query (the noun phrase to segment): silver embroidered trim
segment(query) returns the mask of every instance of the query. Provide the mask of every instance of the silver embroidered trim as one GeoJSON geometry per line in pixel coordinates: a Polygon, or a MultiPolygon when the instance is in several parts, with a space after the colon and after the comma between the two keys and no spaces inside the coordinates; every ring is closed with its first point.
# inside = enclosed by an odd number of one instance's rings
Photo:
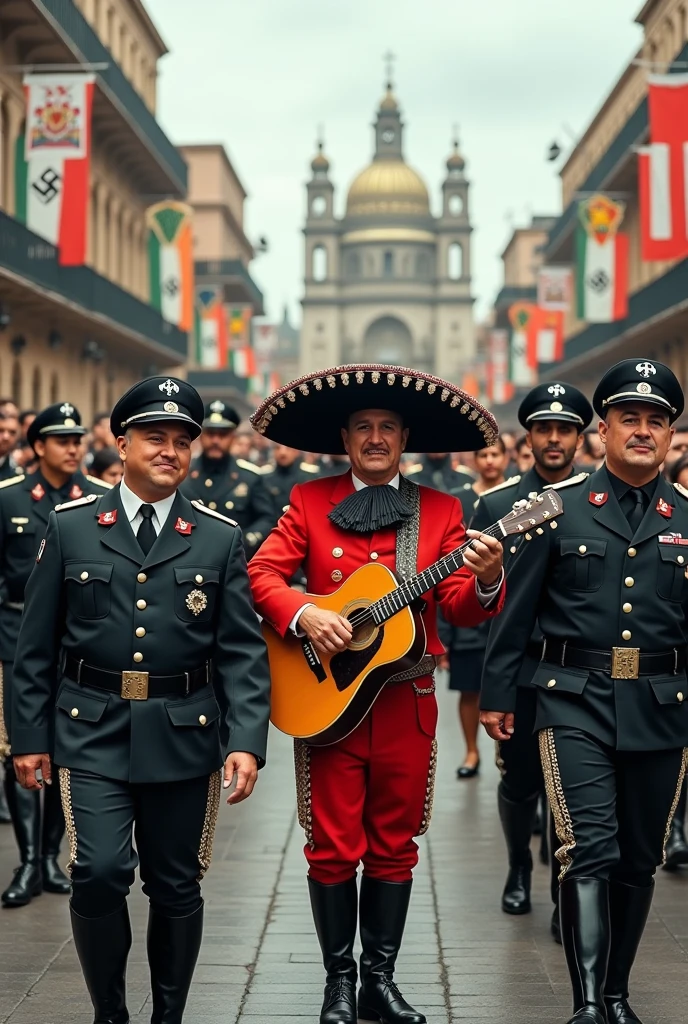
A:
{"type": "MultiPolygon", "coordinates": [[[[412,510],[413,515],[404,521],[397,531],[396,544],[396,573],[403,581],[417,574],[417,560],[420,526],[420,490],[418,485],[402,476],[400,480],[399,492],[401,497],[408,503],[412,510]]],[[[432,667],[424,666],[427,658],[423,658],[418,665],[390,677],[387,683],[393,683],[406,681],[430,674],[434,671],[435,663],[432,657],[432,667]],[[422,671],[417,671],[423,665],[422,671]]]]}

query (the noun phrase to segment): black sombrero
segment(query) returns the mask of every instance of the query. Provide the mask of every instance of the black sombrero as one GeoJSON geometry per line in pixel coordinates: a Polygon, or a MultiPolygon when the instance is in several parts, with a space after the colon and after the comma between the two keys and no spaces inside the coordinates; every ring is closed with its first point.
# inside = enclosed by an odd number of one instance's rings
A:
{"type": "Polygon", "coordinates": [[[256,431],[274,441],[297,449],[333,455],[345,453],[340,431],[351,413],[363,409],[387,409],[400,414],[409,430],[407,450],[418,453],[441,451],[475,451],[492,445],[499,435],[495,418],[472,397],[453,384],[432,375],[409,368],[377,364],[339,366],[303,376],[282,387],[262,403],[250,419],[256,431]]]}

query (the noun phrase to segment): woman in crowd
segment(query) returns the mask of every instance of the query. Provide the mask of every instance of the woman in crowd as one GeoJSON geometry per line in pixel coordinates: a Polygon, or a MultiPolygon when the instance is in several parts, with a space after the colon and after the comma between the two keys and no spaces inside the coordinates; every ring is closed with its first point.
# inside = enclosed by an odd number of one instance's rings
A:
{"type": "Polygon", "coordinates": [[[123,469],[119,454],[115,448],[105,447],[94,452],[89,470],[90,475],[94,476],[108,484],[114,486],[120,482],[123,474],[123,469]]]}

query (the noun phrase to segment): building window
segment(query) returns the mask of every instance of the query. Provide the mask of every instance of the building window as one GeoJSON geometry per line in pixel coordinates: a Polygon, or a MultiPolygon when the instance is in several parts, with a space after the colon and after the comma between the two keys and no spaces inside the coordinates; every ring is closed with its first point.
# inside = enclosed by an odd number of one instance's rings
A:
{"type": "Polygon", "coordinates": [[[350,278],[358,278],[361,272],[360,257],[358,253],[348,253],[346,266],[347,270],[347,276],[350,278]]]}
{"type": "Polygon", "coordinates": [[[318,195],[313,198],[311,205],[311,214],[316,217],[321,217],[325,214],[327,206],[327,202],[324,196],[318,195]]]}
{"type": "Polygon", "coordinates": [[[448,207],[449,213],[453,216],[458,216],[464,211],[464,202],[461,196],[457,193],[450,195],[448,202],[448,207]]]}
{"type": "Polygon", "coordinates": [[[312,277],[314,281],[321,282],[326,280],[328,271],[327,264],[327,252],[323,245],[316,245],[312,252],[312,277]]]}
{"type": "Polygon", "coordinates": [[[50,401],[52,405],[58,401],[59,389],[59,379],[57,371],[52,372],[50,386],[50,401]]]}
{"type": "Polygon", "coordinates": [[[40,367],[34,367],[32,382],[32,393],[31,404],[34,409],[40,410],[43,406],[42,399],[42,377],[40,367]]]}
{"type": "Polygon", "coordinates": [[[423,280],[426,280],[430,278],[430,255],[426,252],[421,252],[417,254],[416,261],[416,271],[417,277],[423,280]]]}
{"type": "Polygon", "coordinates": [[[447,264],[448,276],[450,280],[459,280],[463,275],[463,250],[461,245],[455,242],[450,244],[448,251],[447,264]]]}
{"type": "Polygon", "coordinates": [[[383,257],[383,276],[387,278],[392,278],[394,271],[394,255],[392,251],[385,251],[383,257]]]}
{"type": "Polygon", "coordinates": [[[13,366],[12,375],[11,393],[14,403],[21,407],[23,405],[22,398],[22,372],[20,360],[15,359],[13,366]]]}

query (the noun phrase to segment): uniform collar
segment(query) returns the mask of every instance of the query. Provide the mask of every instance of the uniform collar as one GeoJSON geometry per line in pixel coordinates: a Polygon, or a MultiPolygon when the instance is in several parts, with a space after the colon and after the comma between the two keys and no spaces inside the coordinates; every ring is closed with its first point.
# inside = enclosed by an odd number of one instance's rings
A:
{"type": "MultiPolygon", "coordinates": [[[[362,481],[352,472],[352,479],[353,485],[356,491],[359,491],[369,486],[362,481]]],[[[400,474],[398,471],[394,478],[389,482],[388,486],[391,486],[399,490],[400,482],[400,474]]]]}
{"type": "MultiPolygon", "coordinates": [[[[620,502],[630,490],[634,489],[634,485],[622,480],[616,476],[607,468],[607,472],[612,488],[617,499],[620,502]]],[[[659,480],[659,472],[656,477],[638,489],[643,491],[649,503],[654,496],[659,480]]]]}
{"type": "Polygon", "coordinates": [[[146,503],[131,490],[122,479],[120,486],[120,498],[123,509],[130,524],[133,522],[140,510],[142,504],[151,504],[154,509],[161,528],[165,524],[174,503],[176,496],[176,491],[171,495],[156,502],[146,503]]]}

